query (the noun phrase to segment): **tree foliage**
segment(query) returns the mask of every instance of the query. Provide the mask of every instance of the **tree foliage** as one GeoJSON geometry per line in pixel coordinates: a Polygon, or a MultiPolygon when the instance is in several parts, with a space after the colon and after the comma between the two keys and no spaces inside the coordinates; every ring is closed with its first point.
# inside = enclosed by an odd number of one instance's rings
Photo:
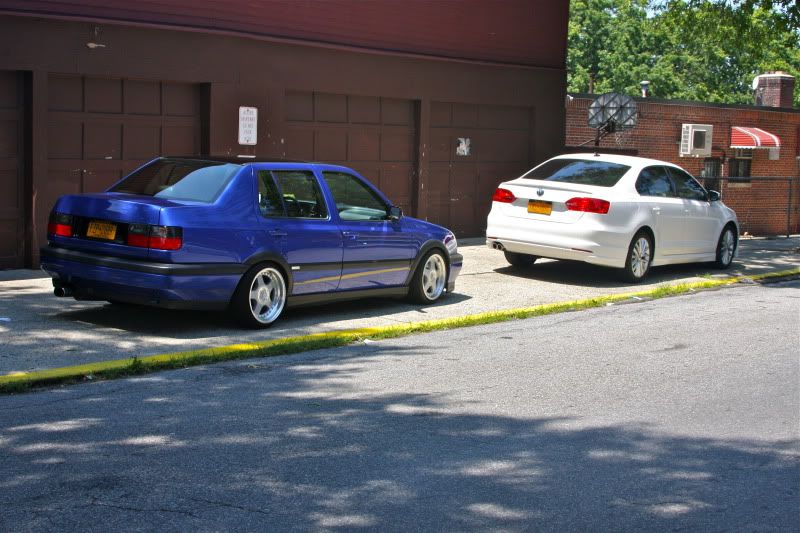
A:
{"type": "MultiPolygon", "coordinates": [[[[651,81],[651,93],[654,97],[724,103],[752,103],[751,82],[756,75],[772,71],[784,71],[800,79],[800,10],[795,0],[571,0],[568,35],[568,91],[600,93],[614,91],[635,95],[640,94],[640,81],[651,81]]],[[[800,105],[800,80],[795,95],[795,106],[800,105]]]]}

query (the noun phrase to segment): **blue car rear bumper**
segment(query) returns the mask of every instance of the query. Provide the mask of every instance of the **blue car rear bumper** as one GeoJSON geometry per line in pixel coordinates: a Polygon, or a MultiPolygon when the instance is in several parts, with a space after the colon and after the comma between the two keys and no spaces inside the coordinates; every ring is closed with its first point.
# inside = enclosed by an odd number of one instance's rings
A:
{"type": "Polygon", "coordinates": [[[208,309],[220,309],[227,306],[247,266],[238,264],[179,264],[157,263],[103,256],[55,247],[43,247],[41,251],[41,268],[53,278],[53,285],[80,300],[109,300],[150,305],[167,308],[208,309]]]}

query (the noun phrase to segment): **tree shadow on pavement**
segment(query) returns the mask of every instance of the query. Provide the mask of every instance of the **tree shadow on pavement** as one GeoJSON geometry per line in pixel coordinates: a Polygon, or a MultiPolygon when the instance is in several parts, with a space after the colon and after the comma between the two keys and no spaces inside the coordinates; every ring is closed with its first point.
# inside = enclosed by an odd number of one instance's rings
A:
{"type": "Polygon", "coordinates": [[[164,373],[131,380],[78,386],[29,395],[0,398],[0,524],[4,530],[134,529],[139,530],[311,530],[364,529],[383,531],[501,530],[508,531],[709,530],[790,530],[797,527],[800,494],[797,443],[694,438],[665,434],[644,425],[598,425],[554,412],[527,417],[489,414],[486,403],[448,403],[448,393],[420,394],[413,391],[414,374],[425,370],[409,366],[406,384],[388,392],[369,380],[356,388],[354,380],[379,358],[404,358],[403,349],[385,342],[361,347],[353,357],[341,357],[341,352],[321,352],[302,361],[258,360],[164,373]]]}

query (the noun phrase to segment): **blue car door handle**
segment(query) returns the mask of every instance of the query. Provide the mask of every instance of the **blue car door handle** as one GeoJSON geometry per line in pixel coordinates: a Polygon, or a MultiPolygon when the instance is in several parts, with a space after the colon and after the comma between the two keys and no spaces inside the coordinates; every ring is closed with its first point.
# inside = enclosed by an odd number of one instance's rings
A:
{"type": "Polygon", "coordinates": [[[285,237],[289,234],[287,232],[279,229],[274,229],[276,230],[271,230],[269,231],[269,235],[275,237],[285,237]]]}
{"type": "Polygon", "coordinates": [[[347,240],[356,240],[357,238],[357,233],[355,232],[347,231],[343,231],[342,234],[343,238],[347,240]]]}

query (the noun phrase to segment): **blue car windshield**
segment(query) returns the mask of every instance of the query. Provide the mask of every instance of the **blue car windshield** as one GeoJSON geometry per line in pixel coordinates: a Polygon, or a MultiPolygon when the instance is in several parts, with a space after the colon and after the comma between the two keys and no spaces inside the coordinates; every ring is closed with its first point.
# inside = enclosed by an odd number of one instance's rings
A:
{"type": "Polygon", "coordinates": [[[610,187],[614,186],[631,167],[625,165],[603,161],[576,159],[554,159],[541,164],[522,176],[522,178],[562,182],[577,184],[610,187]]]}
{"type": "Polygon", "coordinates": [[[232,177],[241,167],[235,164],[205,161],[163,159],[159,160],[136,171],[111,188],[108,192],[114,192],[148,196],[172,200],[184,200],[208,203],[215,201],[232,177]]]}

